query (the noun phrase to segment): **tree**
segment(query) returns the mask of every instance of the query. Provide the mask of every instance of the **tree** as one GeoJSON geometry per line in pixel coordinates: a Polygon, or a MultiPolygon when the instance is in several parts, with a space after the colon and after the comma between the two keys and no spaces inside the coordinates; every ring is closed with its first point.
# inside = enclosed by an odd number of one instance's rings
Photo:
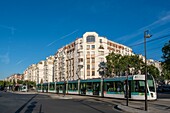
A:
{"type": "Polygon", "coordinates": [[[139,72],[139,70],[141,70],[143,75],[144,72],[142,71],[144,68],[144,64],[143,60],[139,58],[139,55],[133,55],[131,56],[130,57],[130,61],[129,59],[130,63],[129,61],[130,65],[130,68],[133,68],[133,74],[138,74],[139,72]]]}
{"type": "Polygon", "coordinates": [[[150,65],[148,66],[147,67],[148,73],[151,75],[157,80],[159,79],[160,72],[159,72],[158,68],[154,67],[156,66],[150,65]]]}
{"type": "Polygon", "coordinates": [[[130,56],[127,55],[123,56],[119,54],[111,53],[107,56],[106,55],[107,64],[107,68],[108,68],[107,72],[107,76],[110,76],[111,78],[110,74],[111,76],[113,72],[114,77],[115,75],[118,76],[125,75],[125,71],[128,71],[130,74],[130,68],[133,69],[133,74],[138,74],[138,71],[143,69],[144,68],[144,64],[142,60],[140,59],[138,55],[134,55],[130,56]]]}
{"type": "Polygon", "coordinates": [[[17,80],[18,85],[19,84],[23,84],[23,81],[21,80],[17,80]]]}
{"type": "Polygon", "coordinates": [[[164,47],[162,49],[163,56],[162,57],[164,61],[162,63],[162,69],[163,67],[162,73],[165,79],[170,80],[170,39],[168,43],[165,43],[164,47]]]}
{"type": "Polygon", "coordinates": [[[108,56],[106,56],[107,64],[107,71],[106,75],[112,77],[110,76],[120,75],[120,63],[119,63],[121,55],[119,54],[115,54],[113,51],[111,54],[110,52],[108,56]]]}

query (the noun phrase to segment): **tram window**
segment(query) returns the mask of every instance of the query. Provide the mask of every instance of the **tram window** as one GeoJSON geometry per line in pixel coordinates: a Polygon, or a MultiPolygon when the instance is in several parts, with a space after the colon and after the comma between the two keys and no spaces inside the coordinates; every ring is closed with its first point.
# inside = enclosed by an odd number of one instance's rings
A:
{"type": "Polygon", "coordinates": [[[72,90],[72,84],[69,84],[68,86],[68,90],[72,90]]]}
{"type": "Polygon", "coordinates": [[[53,90],[54,88],[54,84],[50,84],[50,89],[53,90]]]}
{"type": "Polygon", "coordinates": [[[83,83],[81,85],[81,90],[86,90],[86,85],[87,84],[83,83]]]}
{"type": "Polygon", "coordinates": [[[98,90],[99,92],[100,88],[100,83],[94,83],[93,86],[94,86],[94,90],[98,90]]]}
{"type": "Polygon", "coordinates": [[[90,82],[88,83],[87,84],[87,91],[91,91],[92,89],[92,83],[90,82]]]}
{"type": "Polygon", "coordinates": [[[115,87],[117,92],[122,92],[123,90],[123,82],[115,82],[115,87]]]}
{"type": "Polygon", "coordinates": [[[145,90],[145,82],[143,81],[134,81],[135,87],[135,92],[144,92],[145,90]]]}
{"type": "Polygon", "coordinates": [[[110,92],[114,92],[114,89],[113,82],[108,82],[106,83],[107,87],[107,91],[110,92]]]}
{"type": "Polygon", "coordinates": [[[72,85],[72,90],[77,90],[77,84],[75,83],[73,84],[72,85]]]}
{"type": "Polygon", "coordinates": [[[149,90],[155,92],[154,84],[153,80],[147,80],[149,88],[149,90]]]}

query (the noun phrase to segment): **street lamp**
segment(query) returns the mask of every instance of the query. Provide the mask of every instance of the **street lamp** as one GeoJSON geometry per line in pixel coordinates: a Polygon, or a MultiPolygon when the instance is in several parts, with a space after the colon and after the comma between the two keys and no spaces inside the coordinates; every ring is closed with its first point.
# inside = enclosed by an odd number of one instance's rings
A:
{"type": "Polygon", "coordinates": [[[152,35],[149,34],[149,30],[145,30],[147,31],[144,31],[144,50],[145,54],[144,52],[145,56],[145,110],[146,112],[148,108],[147,103],[147,61],[146,48],[146,38],[150,38],[152,35]]]}
{"type": "Polygon", "coordinates": [[[101,75],[101,93],[102,91],[101,96],[104,97],[104,86],[103,82],[104,84],[103,80],[104,82],[104,77],[106,73],[105,73],[107,69],[107,64],[104,62],[99,62],[101,63],[97,66],[99,66],[98,72],[99,70],[99,75],[101,75]]]}

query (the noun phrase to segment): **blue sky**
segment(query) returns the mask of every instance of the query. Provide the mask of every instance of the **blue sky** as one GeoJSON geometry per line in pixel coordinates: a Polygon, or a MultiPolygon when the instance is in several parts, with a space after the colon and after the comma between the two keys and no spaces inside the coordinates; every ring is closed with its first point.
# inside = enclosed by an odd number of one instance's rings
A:
{"type": "MultiPolygon", "coordinates": [[[[100,36],[104,36],[113,41],[132,47],[134,53],[140,54],[144,54],[143,45],[135,46],[131,46],[143,42],[143,32],[148,29],[153,36],[149,40],[155,39],[166,35],[170,34],[170,0],[1,0],[0,3],[0,79],[4,79],[5,77],[9,76],[14,73],[21,73],[30,65],[34,63],[38,63],[40,60],[44,60],[47,56],[53,55],[58,49],[67,44],[73,41],[77,38],[82,36],[85,32],[89,31],[93,31],[97,32],[100,36]]],[[[147,57],[156,60],[161,60],[161,48],[163,47],[164,43],[170,41],[170,37],[166,37],[149,43],[147,43],[147,57]]]]}

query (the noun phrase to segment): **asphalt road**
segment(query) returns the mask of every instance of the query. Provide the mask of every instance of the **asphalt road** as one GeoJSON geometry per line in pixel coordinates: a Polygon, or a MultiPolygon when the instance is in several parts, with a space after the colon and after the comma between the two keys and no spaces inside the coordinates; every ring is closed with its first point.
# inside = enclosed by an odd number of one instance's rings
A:
{"type": "Polygon", "coordinates": [[[18,94],[7,92],[0,92],[0,113],[88,113],[120,113],[122,112],[115,109],[114,108],[114,104],[109,103],[102,101],[97,100],[94,98],[88,98],[86,97],[80,98],[66,99],[52,98],[48,95],[38,94],[29,94],[25,93],[18,94]]]}

